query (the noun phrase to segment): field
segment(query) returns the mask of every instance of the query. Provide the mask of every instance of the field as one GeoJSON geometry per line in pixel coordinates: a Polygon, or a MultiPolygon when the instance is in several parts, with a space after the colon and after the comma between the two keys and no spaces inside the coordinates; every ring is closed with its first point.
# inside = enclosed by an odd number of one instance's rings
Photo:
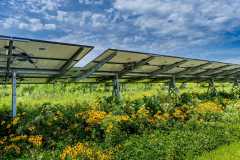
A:
{"type": "Polygon", "coordinates": [[[95,160],[111,160],[118,159],[145,160],[149,159],[154,160],[190,160],[194,159],[198,160],[213,159],[239,159],[240,139],[240,111],[239,90],[232,91],[232,84],[216,84],[218,92],[215,94],[207,91],[207,84],[188,84],[186,88],[181,88],[179,92],[175,95],[169,95],[167,86],[160,84],[142,84],[128,84],[121,86],[121,96],[119,100],[112,96],[111,86],[83,84],[25,85],[17,86],[17,93],[18,97],[17,101],[18,113],[17,117],[11,120],[5,116],[10,114],[10,104],[11,100],[10,96],[11,90],[10,86],[5,87],[1,85],[0,94],[0,159],[38,159],[49,160],[53,159],[62,160],[74,159],[95,160]]]}

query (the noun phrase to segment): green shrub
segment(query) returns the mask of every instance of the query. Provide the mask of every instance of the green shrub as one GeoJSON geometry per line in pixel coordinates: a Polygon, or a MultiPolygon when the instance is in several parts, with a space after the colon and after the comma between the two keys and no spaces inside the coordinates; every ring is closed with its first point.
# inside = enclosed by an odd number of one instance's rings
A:
{"type": "Polygon", "coordinates": [[[180,102],[178,102],[182,105],[187,104],[191,105],[193,102],[193,98],[192,94],[188,93],[185,93],[181,94],[180,98],[180,102]]]}
{"type": "Polygon", "coordinates": [[[116,155],[116,159],[130,159],[134,160],[143,159],[157,159],[172,160],[170,159],[179,160],[192,159],[206,151],[210,151],[221,145],[234,141],[232,137],[237,137],[233,133],[239,132],[239,129],[233,128],[228,128],[228,126],[215,124],[201,123],[195,122],[191,122],[191,123],[175,125],[174,128],[167,131],[155,131],[150,135],[148,131],[144,135],[133,136],[124,142],[121,150],[116,155]],[[234,131],[236,132],[230,132],[230,130],[234,131]]]}

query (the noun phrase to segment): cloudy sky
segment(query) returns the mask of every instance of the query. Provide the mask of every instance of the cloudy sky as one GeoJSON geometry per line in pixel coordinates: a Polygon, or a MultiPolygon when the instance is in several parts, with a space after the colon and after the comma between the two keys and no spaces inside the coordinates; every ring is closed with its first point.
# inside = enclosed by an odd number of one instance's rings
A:
{"type": "Polygon", "coordinates": [[[222,61],[236,63],[240,63],[240,0],[156,0],[5,0],[0,0],[0,34],[3,35],[23,37],[83,44],[96,46],[91,54],[87,59],[91,58],[99,54],[107,48],[113,48],[154,53],[163,54],[222,61]]]}

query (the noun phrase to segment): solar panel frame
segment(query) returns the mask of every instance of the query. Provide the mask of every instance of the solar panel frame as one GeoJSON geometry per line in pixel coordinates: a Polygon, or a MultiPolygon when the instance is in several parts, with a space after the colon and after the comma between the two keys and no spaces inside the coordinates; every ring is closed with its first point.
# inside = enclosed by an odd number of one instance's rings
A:
{"type": "MultiPolygon", "coordinates": [[[[91,75],[101,77],[95,81],[98,82],[107,82],[112,80],[114,75],[118,74],[120,79],[127,79],[120,73],[129,66],[129,73],[136,74],[140,74],[142,75],[134,76],[128,75],[128,82],[135,82],[148,79],[157,79],[165,81],[165,80],[177,75],[177,81],[182,80],[196,81],[204,79],[214,79],[217,81],[233,81],[236,77],[233,72],[233,76],[229,77],[222,75],[224,72],[231,73],[231,70],[237,68],[236,71],[237,72],[239,67],[239,74],[240,72],[240,65],[215,61],[206,60],[200,59],[187,58],[175,56],[163,55],[123,50],[113,49],[108,49],[101,54],[92,61],[82,68],[82,71],[86,71],[87,69],[96,67],[97,64],[102,62],[102,60],[111,54],[116,54],[113,58],[105,62],[101,67],[97,67],[91,75]],[[147,59],[153,57],[151,60],[138,66],[138,63],[147,59]],[[123,54],[128,54],[131,58],[127,59],[125,55],[126,62],[124,61],[123,54]],[[163,59],[169,59],[167,58],[176,60],[171,62],[163,59]],[[160,59],[163,63],[161,64],[157,62],[157,59],[160,59]],[[120,57],[118,62],[116,57],[120,57]],[[203,74],[198,76],[198,73],[202,73],[203,74]],[[162,70],[166,70],[162,73],[161,72],[162,70]],[[128,66],[125,69],[124,66],[128,66]],[[146,70],[147,67],[150,70],[146,70]],[[154,67],[157,70],[153,70],[154,67]],[[179,72],[176,71],[177,68],[179,72]],[[216,75],[214,77],[214,72],[216,75]],[[218,70],[216,72],[214,70],[218,70]]],[[[79,76],[83,76],[80,73],[79,76]]]]}
{"type": "MultiPolygon", "coordinates": [[[[43,55],[36,54],[36,52],[32,55],[23,58],[29,58],[33,61],[34,60],[38,60],[37,63],[38,67],[37,68],[31,64],[26,61],[19,61],[22,59],[19,59],[18,63],[12,63],[8,70],[8,55],[3,53],[4,52],[3,48],[0,53],[0,68],[0,73],[1,73],[0,77],[6,76],[9,71],[7,70],[15,71],[18,73],[17,77],[28,77],[25,75],[32,74],[37,74],[39,79],[47,74],[50,78],[46,82],[47,84],[50,80],[54,80],[62,76],[78,62],[90,52],[94,47],[92,46],[83,45],[67,43],[50,41],[40,40],[25,38],[12,37],[0,35],[0,46],[5,49],[5,51],[9,50],[8,48],[4,48],[9,44],[13,42],[14,47],[11,56],[16,59],[18,58],[22,58],[20,54],[15,52],[19,45],[26,46],[30,44],[36,49],[40,49],[38,53],[41,53],[40,48],[36,47],[37,46],[47,46],[47,49],[51,48],[53,50],[60,50],[56,47],[61,47],[61,52],[56,53],[52,54],[48,50],[42,54],[43,55]],[[75,51],[72,53],[67,53],[66,50],[70,50],[75,51]],[[65,57],[60,57],[63,55],[58,53],[64,53],[65,57]],[[46,54],[48,56],[42,56],[46,54]]],[[[10,82],[7,80],[8,84],[10,82]]],[[[21,50],[27,50],[26,49],[21,50]]]]}

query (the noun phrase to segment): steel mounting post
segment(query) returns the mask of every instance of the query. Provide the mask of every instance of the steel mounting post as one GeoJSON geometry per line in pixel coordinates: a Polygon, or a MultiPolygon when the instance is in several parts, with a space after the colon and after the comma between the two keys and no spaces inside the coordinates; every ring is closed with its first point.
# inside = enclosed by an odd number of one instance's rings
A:
{"type": "Polygon", "coordinates": [[[169,82],[169,88],[168,89],[169,95],[177,95],[177,94],[179,91],[176,85],[176,80],[174,75],[171,80],[169,82]]]}
{"type": "Polygon", "coordinates": [[[16,73],[14,70],[12,73],[12,116],[13,118],[16,117],[17,112],[17,108],[16,104],[17,100],[16,87],[17,82],[16,79],[16,73]]]}
{"type": "Polygon", "coordinates": [[[212,95],[217,95],[217,90],[215,86],[214,81],[212,78],[211,80],[209,80],[208,84],[209,84],[207,92],[209,94],[210,93],[212,95]]]}
{"type": "Polygon", "coordinates": [[[119,82],[118,75],[117,73],[114,77],[113,82],[113,96],[117,98],[120,98],[120,87],[119,82]]]}

